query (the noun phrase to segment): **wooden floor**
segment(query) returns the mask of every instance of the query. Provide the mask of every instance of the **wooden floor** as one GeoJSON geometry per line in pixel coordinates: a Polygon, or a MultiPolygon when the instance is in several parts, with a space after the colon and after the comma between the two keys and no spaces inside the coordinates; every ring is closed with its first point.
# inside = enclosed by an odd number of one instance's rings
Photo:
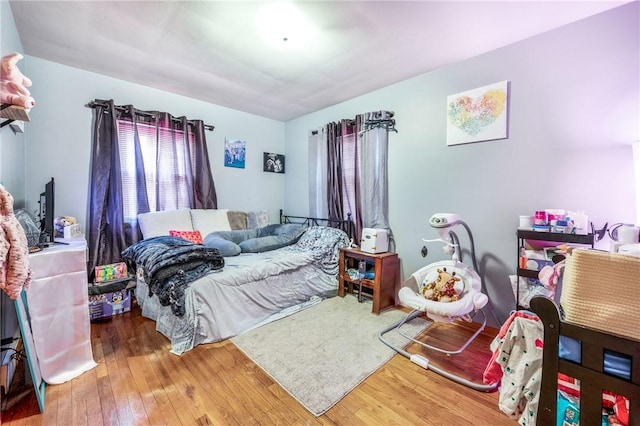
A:
{"type": "MultiPolygon", "coordinates": [[[[508,418],[498,410],[498,393],[479,392],[451,381],[431,371],[424,370],[398,354],[325,414],[316,418],[278,385],[229,341],[199,346],[181,356],[170,354],[168,340],[154,329],[156,323],[141,316],[139,308],[135,305],[131,312],[116,316],[110,323],[92,324],[92,347],[97,367],[64,384],[47,386],[44,413],[40,413],[32,386],[26,386],[21,378],[17,378],[4,401],[1,424],[9,425],[268,425],[515,425],[516,421],[508,418]]],[[[437,356],[414,343],[408,348],[412,352],[425,352],[435,364],[479,382],[490,355],[489,344],[496,330],[484,331],[461,355],[437,356]]],[[[460,335],[469,336],[474,325],[436,324],[430,330],[427,339],[432,342],[462,342],[460,335]]],[[[346,363],[358,361],[345,359],[346,363]]]]}

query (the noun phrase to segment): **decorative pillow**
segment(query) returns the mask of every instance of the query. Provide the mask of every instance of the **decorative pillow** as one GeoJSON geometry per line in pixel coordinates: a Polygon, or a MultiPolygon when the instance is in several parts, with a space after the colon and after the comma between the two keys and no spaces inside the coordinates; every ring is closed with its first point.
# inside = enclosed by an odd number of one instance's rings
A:
{"type": "Polygon", "coordinates": [[[304,231],[302,227],[298,230],[283,234],[266,236],[244,240],[238,244],[243,253],[259,253],[274,250],[291,245],[297,242],[304,231]]]}
{"type": "Polygon", "coordinates": [[[218,250],[221,256],[226,257],[235,256],[241,254],[241,249],[238,244],[234,243],[234,242],[221,237],[215,236],[215,233],[212,234],[210,234],[205,238],[203,243],[206,247],[219,249],[218,250]]]}
{"type": "Polygon", "coordinates": [[[242,211],[233,211],[229,210],[227,214],[231,230],[238,230],[247,229],[247,213],[242,211]]]}
{"type": "Polygon", "coordinates": [[[203,244],[202,234],[198,231],[189,231],[169,230],[169,236],[180,237],[196,244],[203,244]]]}
{"type": "Polygon", "coordinates": [[[251,211],[247,212],[247,228],[252,229],[260,228],[269,225],[269,218],[267,210],[261,210],[259,211],[251,211]]]}
{"type": "Polygon", "coordinates": [[[191,215],[193,222],[193,229],[200,231],[201,235],[207,235],[215,231],[231,231],[228,216],[228,209],[191,209],[191,215]]]}
{"type": "Polygon", "coordinates": [[[189,209],[179,209],[177,210],[170,210],[145,213],[141,213],[137,216],[141,231],[144,238],[150,238],[165,235],[169,235],[169,231],[177,229],[184,230],[194,230],[191,218],[191,214],[189,209]]]}

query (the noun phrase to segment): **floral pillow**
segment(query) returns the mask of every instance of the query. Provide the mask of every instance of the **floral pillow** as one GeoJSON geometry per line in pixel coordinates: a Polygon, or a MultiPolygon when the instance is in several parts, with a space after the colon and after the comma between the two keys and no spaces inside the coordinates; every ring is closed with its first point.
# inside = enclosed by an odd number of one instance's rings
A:
{"type": "Polygon", "coordinates": [[[196,244],[203,244],[202,234],[198,231],[189,231],[169,230],[169,236],[180,237],[196,244]]]}
{"type": "Polygon", "coordinates": [[[270,224],[269,219],[268,211],[264,210],[258,211],[251,211],[247,212],[247,228],[254,229],[261,228],[270,224]]]}

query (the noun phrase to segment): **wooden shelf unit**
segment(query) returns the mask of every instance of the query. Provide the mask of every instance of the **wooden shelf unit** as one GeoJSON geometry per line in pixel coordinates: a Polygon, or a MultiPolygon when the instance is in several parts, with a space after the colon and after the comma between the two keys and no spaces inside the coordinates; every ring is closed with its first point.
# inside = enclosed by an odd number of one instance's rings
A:
{"type": "Polygon", "coordinates": [[[0,118],[7,119],[0,123],[0,128],[5,126],[16,120],[29,122],[30,120],[27,110],[21,106],[8,104],[0,104],[0,118]]]}
{"type": "Polygon", "coordinates": [[[338,294],[341,298],[345,296],[345,288],[349,293],[353,293],[355,287],[361,284],[363,288],[371,289],[373,302],[372,313],[378,314],[383,310],[392,307],[396,305],[396,300],[400,285],[400,276],[399,259],[397,253],[382,253],[374,254],[363,252],[358,249],[344,248],[340,251],[339,272],[339,285],[338,294]],[[346,270],[353,267],[357,270],[360,261],[364,261],[373,266],[374,279],[351,279],[346,270]]]}

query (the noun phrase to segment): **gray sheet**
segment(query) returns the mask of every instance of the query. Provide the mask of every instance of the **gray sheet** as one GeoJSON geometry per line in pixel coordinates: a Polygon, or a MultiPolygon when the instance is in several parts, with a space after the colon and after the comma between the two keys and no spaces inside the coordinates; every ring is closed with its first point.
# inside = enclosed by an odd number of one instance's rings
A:
{"type": "Polygon", "coordinates": [[[185,316],[176,317],[168,306],[161,306],[156,296],[149,297],[147,286],[139,273],[136,295],[144,316],[156,320],[156,329],[171,340],[171,353],[181,354],[200,344],[216,342],[239,334],[283,309],[308,301],[312,296],[331,297],[337,295],[337,281],[339,249],[348,245],[348,237],[340,230],[324,227],[310,227],[295,245],[272,251],[225,258],[225,267],[221,270],[212,272],[193,282],[185,292],[185,316]]]}

